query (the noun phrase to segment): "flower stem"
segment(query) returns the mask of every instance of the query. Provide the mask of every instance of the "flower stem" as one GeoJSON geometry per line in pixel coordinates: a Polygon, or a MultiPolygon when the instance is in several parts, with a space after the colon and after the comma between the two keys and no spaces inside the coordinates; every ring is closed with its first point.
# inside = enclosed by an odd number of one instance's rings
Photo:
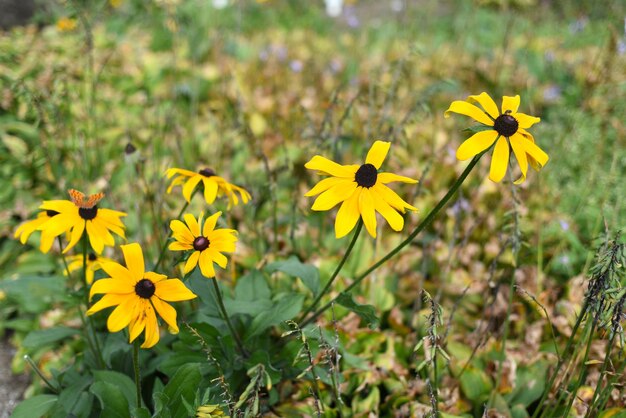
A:
{"type": "Polygon", "coordinates": [[[242,342],[239,336],[235,330],[231,322],[224,305],[221,293],[219,286],[215,277],[209,279],[212,283],[215,291],[216,297],[220,311],[233,337],[240,352],[244,357],[248,357],[249,354],[244,347],[242,342]]]}
{"type": "Polygon", "coordinates": [[[301,316],[298,322],[302,322],[306,316],[308,314],[314,309],[329,289],[338,275],[346,261],[352,250],[356,242],[362,228],[363,222],[360,217],[356,228],[351,241],[343,257],[337,266],[335,270],[322,291],[321,291],[313,302],[306,310],[301,316]]]}
{"type": "MultiPolygon", "coordinates": [[[[168,241],[172,234],[172,230],[170,228],[170,231],[168,235],[164,241],[160,251],[159,256],[155,265],[152,271],[156,271],[162,261],[166,251],[168,245],[168,241]]],[[[180,219],[183,213],[187,208],[189,206],[190,202],[186,202],[184,206],[183,206],[175,219],[180,219]]],[[[191,197],[192,199],[195,194],[195,190],[190,197],[190,201],[191,201],[191,197]]]]}
{"type": "MultiPolygon", "coordinates": [[[[87,280],[87,258],[88,240],[87,235],[83,235],[82,240],[82,251],[83,263],[82,276],[85,294],[85,309],[89,309],[89,292],[87,280]]],[[[94,346],[92,346],[96,360],[101,368],[104,368],[105,363],[103,359],[99,342],[95,328],[92,319],[88,315],[88,328],[87,332],[89,335],[89,330],[91,330],[94,346]]],[[[86,232],[86,226],[85,229],[86,232]]],[[[82,317],[82,311],[81,314],[82,317]]]]}
{"type": "MultiPolygon", "coordinates": [[[[481,153],[473,158],[470,163],[458,178],[446,194],[430,212],[427,216],[411,233],[408,237],[363,273],[356,277],[353,283],[346,288],[342,293],[348,292],[354,288],[370,274],[394,256],[414,240],[421,231],[431,224],[435,217],[441,210],[455,193],[467,177],[479,160],[482,155],[481,153]]],[[[317,311],[300,325],[302,327],[310,323],[329,308],[337,300],[337,296],[317,311]]]]}
{"type": "Polygon", "coordinates": [[[138,356],[139,352],[139,343],[137,339],[133,343],[133,358],[134,376],[136,389],[137,407],[140,410],[142,402],[141,399],[141,390],[140,373],[140,369],[138,356]]]}

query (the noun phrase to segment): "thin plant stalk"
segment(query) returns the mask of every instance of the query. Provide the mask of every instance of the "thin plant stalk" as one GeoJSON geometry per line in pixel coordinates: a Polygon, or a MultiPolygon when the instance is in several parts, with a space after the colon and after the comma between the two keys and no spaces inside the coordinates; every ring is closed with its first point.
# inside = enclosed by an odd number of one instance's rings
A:
{"type": "MultiPolygon", "coordinates": [[[[370,274],[393,257],[416,238],[421,231],[431,224],[436,216],[447,203],[460,187],[479,160],[482,155],[482,153],[474,157],[446,194],[430,212],[426,217],[411,233],[407,238],[364,272],[355,278],[354,282],[345,289],[343,293],[348,292],[357,286],[370,274]]],[[[313,314],[300,325],[302,327],[313,321],[336,302],[337,296],[313,314]]]]}
{"type": "MultiPolygon", "coordinates": [[[[589,403],[589,406],[585,415],[585,418],[590,417],[595,405],[596,399],[601,400],[597,397],[601,394],[602,382],[607,372],[608,364],[610,360],[610,356],[615,340],[615,338],[618,333],[613,331],[610,339],[608,345],[601,369],[599,378],[591,400],[589,403]]],[[[608,381],[607,384],[608,387],[608,381]]]]}
{"type": "Polygon", "coordinates": [[[60,391],[60,389],[52,384],[45,376],[29,355],[24,355],[24,358],[26,361],[43,381],[46,385],[53,393],[58,394],[60,391]]]}
{"type": "Polygon", "coordinates": [[[238,334],[235,330],[231,322],[223,302],[223,300],[216,277],[212,277],[214,278],[209,279],[212,283],[215,291],[216,297],[221,314],[229,329],[233,337],[240,352],[244,357],[248,357],[248,353],[244,347],[243,343],[240,338],[238,334]]]}
{"type": "MultiPolygon", "coordinates": [[[[87,262],[88,240],[87,235],[83,235],[82,240],[82,253],[83,263],[82,276],[85,293],[85,306],[87,310],[89,307],[89,293],[87,279],[87,262]]],[[[92,321],[91,317],[88,317],[87,321],[93,337],[95,348],[94,353],[100,367],[104,368],[104,361],[102,355],[101,350],[95,328],[92,321]]],[[[85,230],[86,232],[86,225],[85,230]]],[[[81,314],[82,317],[82,311],[81,314]]]]}
{"type": "Polygon", "coordinates": [[[343,257],[337,266],[327,283],[323,290],[320,292],[316,298],[301,316],[300,321],[298,322],[302,322],[311,311],[315,308],[322,298],[330,288],[337,277],[343,266],[347,260],[353,248],[362,229],[363,223],[362,219],[359,218],[356,228],[351,241],[343,257]]]}
{"type": "Polygon", "coordinates": [[[139,349],[139,343],[137,339],[133,343],[133,359],[134,377],[136,389],[137,407],[140,410],[142,402],[141,393],[140,370],[139,359],[138,360],[139,349]]]}
{"type": "MultiPolygon", "coordinates": [[[[157,260],[153,269],[155,271],[157,270],[163,259],[168,245],[168,241],[172,234],[171,228],[168,235],[164,241],[160,251],[159,256],[157,260]]],[[[184,206],[183,206],[175,219],[180,219],[183,213],[187,208],[191,202],[186,202],[184,206]]],[[[190,197],[190,201],[194,196],[197,190],[196,188],[190,197]]]]}

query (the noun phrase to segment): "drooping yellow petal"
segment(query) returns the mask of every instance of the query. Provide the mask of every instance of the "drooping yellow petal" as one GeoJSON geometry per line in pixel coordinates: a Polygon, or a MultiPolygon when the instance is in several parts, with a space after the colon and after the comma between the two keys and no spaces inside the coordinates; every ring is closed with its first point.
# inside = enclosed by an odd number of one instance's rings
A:
{"type": "Polygon", "coordinates": [[[493,99],[485,92],[480,93],[482,94],[476,95],[472,95],[468,97],[468,101],[472,102],[476,102],[480,104],[485,111],[491,118],[496,119],[500,114],[497,106],[493,99]]]}
{"type": "Polygon", "coordinates": [[[489,178],[495,182],[500,182],[504,176],[506,172],[509,160],[509,145],[507,141],[504,137],[500,137],[496,143],[492,158],[489,178]]]}
{"type": "Polygon", "coordinates": [[[206,251],[201,251],[199,261],[198,263],[200,267],[202,275],[207,278],[211,278],[215,277],[215,272],[210,252],[206,251]]]}
{"type": "Polygon", "coordinates": [[[355,226],[360,217],[359,206],[359,201],[360,191],[355,191],[352,196],[345,200],[339,208],[335,222],[335,230],[336,238],[341,238],[348,234],[355,226]]]}
{"type": "Polygon", "coordinates": [[[185,222],[187,225],[193,237],[197,237],[201,235],[200,225],[199,224],[195,217],[191,214],[185,214],[184,217],[185,222]]]}
{"type": "Polygon", "coordinates": [[[145,267],[143,253],[141,247],[138,243],[131,243],[133,244],[123,245],[120,246],[123,252],[127,268],[131,274],[131,276],[135,283],[141,280],[144,276],[145,271],[145,267]]]}
{"type": "Polygon", "coordinates": [[[394,209],[387,203],[382,199],[374,199],[375,210],[381,214],[387,221],[393,230],[397,231],[401,231],[404,225],[404,220],[402,216],[394,209]]]}
{"type": "Polygon", "coordinates": [[[94,227],[93,222],[87,220],[86,225],[86,229],[90,244],[93,249],[97,254],[101,254],[104,248],[104,244],[103,237],[98,233],[98,229],[94,227]]]}
{"type": "Polygon", "coordinates": [[[546,165],[550,157],[532,141],[525,138],[524,137],[524,141],[520,141],[529,156],[531,157],[542,167],[546,165]]]}
{"type": "Polygon", "coordinates": [[[133,313],[135,304],[139,303],[139,297],[135,295],[135,296],[128,297],[121,303],[117,306],[109,316],[107,322],[107,327],[110,332],[117,332],[126,327],[130,322],[133,318],[133,313]]]}
{"type": "Polygon", "coordinates": [[[180,176],[172,180],[166,191],[167,194],[171,193],[174,187],[184,183],[187,179],[186,177],[180,176]]]}
{"type": "Polygon", "coordinates": [[[177,313],[175,309],[170,305],[164,302],[156,297],[152,297],[151,301],[156,311],[163,320],[178,334],[179,330],[176,321],[177,313]]]}
{"type": "Polygon", "coordinates": [[[355,181],[349,180],[345,180],[344,182],[332,187],[321,194],[317,197],[311,209],[315,211],[323,211],[331,209],[339,203],[349,198],[352,194],[357,189],[358,185],[355,181]]]}
{"type": "Polygon", "coordinates": [[[222,213],[223,212],[219,211],[207,218],[204,223],[203,230],[203,236],[207,237],[210,233],[210,232],[214,230],[218,220],[222,213]]]}
{"type": "Polygon", "coordinates": [[[83,235],[85,227],[85,222],[78,222],[71,231],[69,243],[63,251],[63,255],[64,254],[66,253],[78,243],[80,239],[83,235]]]}
{"type": "Polygon", "coordinates": [[[366,159],[366,163],[374,165],[376,169],[380,168],[386,157],[390,147],[391,143],[389,142],[377,140],[373,144],[368,152],[366,159]]]}
{"type": "Polygon", "coordinates": [[[456,156],[458,160],[463,161],[475,156],[492,146],[499,134],[494,130],[485,130],[487,131],[482,131],[475,134],[463,142],[456,152],[456,156]]]}
{"type": "Polygon", "coordinates": [[[55,238],[54,236],[43,231],[40,238],[40,251],[43,253],[48,253],[52,246],[55,238]]]}
{"type": "Polygon", "coordinates": [[[164,301],[171,302],[189,300],[198,297],[186,287],[183,282],[178,279],[169,279],[156,283],[155,295],[164,301]]]}
{"type": "Polygon", "coordinates": [[[109,307],[118,305],[125,301],[127,298],[132,297],[132,295],[112,294],[105,294],[100,300],[90,307],[90,309],[86,312],[88,316],[93,314],[109,307]]]}
{"type": "Polygon", "coordinates": [[[384,184],[376,184],[371,188],[373,195],[377,198],[382,198],[391,206],[402,213],[405,213],[405,209],[417,211],[417,209],[405,201],[392,190],[384,184]]]}
{"type": "Polygon", "coordinates": [[[189,170],[177,168],[171,168],[166,170],[166,174],[167,178],[170,178],[175,175],[178,174],[185,177],[192,177],[199,173],[197,173],[189,170]]]}
{"type": "Polygon", "coordinates": [[[194,190],[202,179],[202,176],[198,174],[197,176],[192,177],[184,184],[183,189],[183,195],[185,199],[189,204],[191,197],[191,196],[194,190]]]}
{"type": "Polygon", "coordinates": [[[146,303],[145,308],[146,320],[144,343],[140,346],[145,349],[150,348],[157,344],[159,340],[159,335],[158,324],[156,316],[154,309],[150,303],[146,303]]]}
{"type": "Polygon", "coordinates": [[[74,213],[67,213],[59,214],[48,219],[48,220],[37,227],[37,230],[45,231],[55,237],[62,234],[67,231],[73,226],[79,223],[84,223],[83,219],[79,217],[78,212],[74,213]]]}
{"type": "Polygon", "coordinates": [[[514,184],[520,184],[526,180],[527,173],[528,167],[528,163],[526,151],[524,147],[523,141],[527,141],[525,138],[518,134],[514,134],[509,140],[511,145],[511,147],[520,167],[521,173],[521,177],[514,182],[514,184]]]}
{"type": "Polygon", "coordinates": [[[112,279],[108,279],[104,278],[96,281],[92,286],[90,290],[90,298],[97,294],[112,294],[129,295],[135,293],[134,283],[128,280],[112,279]]]}
{"type": "Polygon", "coordinates": [[[539,123],[541,119],[539,117],[535,117],[527,115],[523,113],[516,113],[512,115],[517,121],[519,125],[519,127],[523,129],[527,129],[534,125],[534,124],[539,123]]]}
{"type": "Polygon", "coordinates": [[[209,248],[204,251],[206,251],[210,252],[210,258],[217,264],[222,268],[226,268],[228,260],[227,257],[222,254],[217,250],[215,248],[209,247],[209,248]]]}
{"type": "Polygon", "coordinates": [[[198,251],[194,251],[189,257],[186,262],[184,268],[184,274],[187,274],[195,268],[198,263],[200,252],[198,251]]]}
{"type": "Polygon", "coordinates": [[[178,235],[180,239],[177,238],[177,240],[187,244],[192,244],[195,238],[189,229],[184,223],[179,220],[172,220],[170,223],[170,227],[174,234],[178,235]]]}
{"type": "Polygon", "coordinates": [[[346,166],[338,164],[322,156],[316,155],[308,162],[304,165],[308,169],[315,170],[332,176],[339,177],[354,179],[354,175],[359,167],[358,165],[350,165],[346,166]]]}
{"type": "Polygon", "coordinates": [[[369,234],[374,238],[376,238],[376,218],[375,214],[374,201],[369,189],[364,187],[361,191],[359,198],[359,211],[363,220],[365,226],[369,234]]]}
{"type": "Polygon", "coordinates": [[[105,246],[114,246],[115,244],[114,238],[107,228],[105,223],[98,216],[92,220],[86,222],[93,224],[93,229],[101,238],[105,246]]]}
{"type": "Polygon", "coordinates": [[[515,96],[503,96],[502,103],[502,114],[508,113],[510,114],[516,114],[519,107],[520,101],[520,97],[521,96],[517,95],[515,96]]]}
{"type": "Polygon", "coordinates": [[[101,262],[101,267],[111,278],[119,280],[129,282],[130,286],[134,286],[135,282],[132,282],[131,278],[132,276],[131,272],[125,267],[116,262],[101,262]]]}
{"type": "Polygon", "coordinates": [[[137,319],[132,320],[129,326],[129,342],[132,343],[141,333],[145,328],[146,320],[145,315],[142,313],[135,318],[137,319]]]}
{"type": "Polygon", "coordinates": [[[347,181],[345,178],[331,177],[322,180],[315,185],[311,190],[304,194],[305,197],[315,196],[321,193],[342,182],[347,181]]]}
{"type": "Polygon", "coordinates": [[[212,204],[215,200],[217,196],[218,188],[218,183],[210,177],[208,178],[204,178],[202,179],[204,187],[204,197],[207,204],[212,204]]]}
{"type": "Polygon", "coordinates": [[[384,172],[377,175],[377,182],[380,182],[382,184],[386,184],[392,182],[402,182],[412,184],[418,183],[418,180],[413,179],[408,177],[398,175],[391,173],[384,172]]]}
{"type": "Polygon", "coordinates": [[[38,217],[32,220],[22,223],[16,230],[14,236],[15,238],[19,237],[22,244],[26,243],[29,237],[39,226],[48,221],[49,217],[44,213],[46,212],[41,212],[38,217]]]}
{"type": "Polygon", "coordinates": [[[472,104],[465,101],[454,101],[446,111],[443,115],[447,118],[450,116],[449,113],[452,112],[467,116],[468,116],[479,122],[488,126],[493,126],[494,122],[485,112],[476,106],[472,104]]]}

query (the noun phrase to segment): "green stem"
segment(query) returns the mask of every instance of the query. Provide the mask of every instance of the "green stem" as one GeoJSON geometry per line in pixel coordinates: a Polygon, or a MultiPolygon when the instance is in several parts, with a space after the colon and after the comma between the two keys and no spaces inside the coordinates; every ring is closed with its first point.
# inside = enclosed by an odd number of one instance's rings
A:
{"type": "MultiPolygon", "coordinates": [[[[164,257],[166,250],[168,246],[168,241],[172,234],[172,230],[170,228],[170,231],[166,239],[165,239],[159,254],[157,261],[154,266],[153,271],[157,271],[158,268],[164,257]]],[[[190,197],[190,201],[185,203],[185,205],[183,206],[175,219],[180,219],[180,218],[189,205],[191,200],[195,194],[195,189],[194,191],[190,197]]]]}
{"type": "Polygon", "coordinates": [[[360,217],[351,241],[343,257],[328,281],[326,285],[313,302],[306,310],[301,316],[298,322],[302,322],[307,315],[314,309],[329,289],[338,275],[346,261],[352,250],[356,242],[362,228],[363,222],[360,217]]]}
{"type": "MultiPolygon", "coordinates": [[[[82,238],[82,250],[83,262],[82,277],[84,286],[85,296],[85,309],[89,309],[89,292],[87,280],[87,263],[88,239],[86,233],[82,238]]],[[[104,362],[96,331],[92,319],[88,315],[88,334],[90,328],[93,338],[95,347],[94,354],[99,365],[99,367],[104,368],[105,363],[104,362]]]]}
{"type": "Polygon", "coordinates": [[[133,343],[133,357],[134,377],[136,389],[137,407],[139,410],[142,405],[141,390],[140,373],[140,369],[138,356],[139,352],[139,343],[137,339],[133,343]]]}
{"type": "Polygon", "coordinates": [[[235,330],[231,322],[224,305],[221,293],[219,286],[215,277],[210,279],[213,284],[219,308],[224,319],[235,341],[240,352],[244,357],[248,357],[248,353],[244,347],[242,342],[238,334],[235,330]]]}
{"type": "MultiPolygon", "coordinates": [[[[354,288],[370,274],[394,256],[413,241],[419,233],[432,223],[435,217],[447,203],[465,180],[480,158],[482,154],[476,155],[458,178],[446,194],[430,212],[427,216],[408,237],[377,262],[356,278],[353,283],[346,288],[342,293],[348,292],[354,288]]],[[[317,311],[300,325],[302,327],[313,321],[335,303],[337,296],[317,311]]]]}
{"type": "Polygon", "coordinates": [[[58,394],[59,394],[60,390],[59,388],[55,386],[47,379],[43,373],[37,366],[29,355],[24,355],[24,358],[38,375],[44,382],[53,393],[58,394]]]}
{"type": "MultiPolygon", "coordinates": [[[[589,403],[588,409],[585,415],[585,418],[590,417],[594,414],[592,414],[597,399],[601,392],[602,386],[602,382],[606,375],[607,370],[611,352],[615,341],[615,338],[618,333],[614,328],[612,334],[607,347],[605,356],[600,373],[600,376],[592,397],[592,399],[589,403]]],[[[598,406],[598,412],[600,409],[598,406]]]]}

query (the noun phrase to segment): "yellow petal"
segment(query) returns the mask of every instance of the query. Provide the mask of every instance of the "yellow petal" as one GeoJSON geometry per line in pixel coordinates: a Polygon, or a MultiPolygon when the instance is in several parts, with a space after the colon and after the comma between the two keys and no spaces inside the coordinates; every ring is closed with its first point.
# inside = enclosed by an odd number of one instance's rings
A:
{"type": "Polygon", "coordinates": [[[304,194],[305,197],[315,196],[346,180],[345,178],[330,177],[322,180],[315,185],[311,190],[304,194]]]}
{"type": "Polygon", "coordinates": [[[94,227],[93,222],[88,220],[86,223],[86,229],[90,244],[93,249],[97,254],[101,254],[104,248],[104,244],[103,237],[98,233],[98,229],[94,227]]]}
{"type": "Polygon", "coordinates": [[[219,217],[220,217],[222,213],[223,212],[219,211],[207,218],[204,224],[203,229],[203,236],[207,237],[210,233],[210,232],[214,230],[219,217]]]}
{"type": "Polygon", "coordinates": [[[170,223],[170,227],[174,234],[179,235],[184,240],[178,240],[187,244],[192,244],[195,238],[189,229],[184,223],[179,220],[172,220],[170,223]]]}
{"type": "Polygon", "coordinates": [[[65,249],[63,250],[63,254],[65,254],[66,253],[78,243],[80,239],[83,235],[85,227],[85,222],[78,222],[71,231],[70,237],[71,237],[69,242],[65,249]]]}
{"type": "Polygon", "coordinates": [[[167,280],[167,276],[163,274],[159,274],[154,272],[147,272],[144,274],[144,278],[148,279],[153,282],[153,284],[161,283],[159,282],[167,280]]]}
{"type": "Polygon", "coordinates": [[[55,200],[51,201],[44,201],[40,207],[40,209],[48,210],[52,210],[61,213],[74,213],[78,214],[78,209],[74,203],[68,200],[55,200]]]}
{"type": "Polygon", "coordinates": [[[370,189],[364,188],[361,191],[359,198],[359,211],[363,220],[365,226],[369,234],[374,238],[376,238],[376,219],[374,205],[374,201],[370,193],[370,189]]]}
{"type": "Polygon", "coordinates": [[[146,321],[145,316],[142,312],[142,314],[137,316],[136,319],[132,320],[129,326],[129,342],[133,342],[141,333],[145,328],[146,321]]]}
{"type": "Polygon", "coordinates": [[[179,330],[176,321],[177,313],[175,309],[170,305],[162,301],[157,297],[153,297],[150,299],[156,311],[171,328],[177,333],[179,330]]]}
{"type": "Polygon", "coordinates": [[[392,182],[401,182],[413,184],[418,183],[418,180],[413,179],[408,177],[398,175],[391,173],[384,172],[377,175],[377,182],[385,184],[392,182]]]}
{"type": "Polygon", "coordinates": [[[374,143],[368,152],[366,159],[366,163],[374,165],[376,169],[380,168],[389,150],[391,144],[392,143],[378,140],[374,142],[374,143]]]}
{"type": "Polygon", "coordinates": [[[212,204],[215,200],[217,196],[218,189],[218,185],[216,181],[210,177],[208,178],[204,178],[202,179],[204,187],[204,197],[207,204],[212,204]]]}
{"type": "Polygon", "coordinates": [[[135,283],[139,281],[144,277],[145,269],[144,259],[141,247],[138,243],[131,243],[133,244],[123,245],[120,246],[123,252],[125,260],[126,265],[135,283]]]}
{"type": "Polygon", "coordinates": [[[517,95],[512,97],[510,96],[503,96],[502,103],[502,114],[508,113],[511,114],[516,114],[519,107],[520,101],[520,97],[521,96],[517,95]]]}
{"type": "Polygon", "coordinates": [[[535,117],[527,115],[523,113],[516,113],[512,115],[518,122],[520,128],[524,129],[528,129],[529,128],[540,121],[541,119],[539,117],[535,117]]]}
{"type": "Polygon", "coordinates": [[[193,245],[179,242],[173,242],[169,244],[168,249],[171,251],[184,251],[193,249],[193,245]]]}
{"type": "Polygon", "coordinates": [[[414,207],[406,202],[401,198],[392,190],[384,184],[376,184],[371,188],[372,194],[375,199],[382,198],[391,206],[402,213],[405,213],[405,209],[416,211],[418,209],[414,207]]]}
{"type": "Polygon", "coordinates": [[[128,295],[114,294],[105,294],[98,302],[91,306],[91,308],[87,311],[87,315],[91,315],[109,307],[118,305],[125,301],[129,297],[128,295]]]}
{"type": "Polygon", "coordinates": [[[157,283],[155,286],[156,287],[155,294],[157,296],[161,299],[165,301],[171,302],[189,300],[198,297],[186,287],[183,282],[178,279],[169,279],[157,283]]]}
{"type": "Polygon", "coordinates": [[[111,278],[123,281],[127,281],[131,286],[135,286],[135,282],[132,282],[132,276],[129,270],[125,267],[116,262],[101,262],[101,267],[111,278]]]}
{"type": "Polygon", "coordinates": [[[117,332],[127,326],[133,318],[133,313],[135,305],[139,302],[139,296],[134,296],[132,297],[128,297],[120,304],[116,307],[110,315],[107,321],[107,327],[110,332],[117,332]]]}
{"type": "Polygon", "coordinates": [[[317,197],[311,209],[315,211],[322,211],[331,209],[339,203],[349,198],[352,194],[357,189],[358,185],[354,180],[346,180],[327,190],[317,197]]]}
{"type": "Polygon", "coordinates": [[[468,101],[473,102],[478,102],[485,111],[491,118],[496,119],[500,114],[497,106],[493,99],[485,92],[480,93],[482,94],[476,95],[472,95],[468,97],[468,101]]]}
{"type": "Polygon", "coordinates": [[[380,213],[387,221],[393,230],[397,231],[401,231],[404,225],[404,220],[402,216],[394,209],[387,203],[382,199],[374,199],[374,203],[376,211],[380,213]]]}
{"type": "Polygon", "coordinates": [[[184,184],[183,189],[183,195],[185,199],[189,204],[191,197],[191,196],[194,190],[198,184],[202,179],[202,176],[198,174],[198,175],[192,177],[184,184]]]}
{"type": "Polygon", "coordinates": [[[106,226],[106,222],[103,221],[97,217],[90,221],[93,225],[93,229],[101,238],[105,246],[114,246],[115,244],[114,238],[107,228],[106,226]]]}
{"type": "Polygon", "coordinates": [[[322,156],[316,155],[308,162],[304,165],[308,169],[315,170],[332,176],[339,177],[354,179],[354,175],[359,166],[344,166],[336,163],[322,156]]]}
{"type": "Polygon", "coordinates": [[[511,147],[520,167],[521,173],[521,177],[513,183],[516,184],[520,184],[525,181],[527,174],[528,167],[528,163],[526,151],[524,147],[523,141],[528,141],[519,134],[515,134],[509,139],[511,147]]]}
{"type": "Polygon", "coordinates": [[[207,278],[211,278],[215,277],[215,271],[213,265],[213,261],[210,252],[206,251],[201,251],[199,261],[198,263],[200,267],[202,275],[207,278]]]}
{"type": "Polygon", "coordinates": [[[194,216],[190,214],[185,214],[184,217],[185,222],[194,238],[200,236],[200,227],[198,222],[194,216]]]}
{"type": "Polygon", "coordinates": [[[195,268],[198,263],[200,252],[198,251],[194,251],[189,257],[186,262],[184,268],[184,272],[185,276],[187,274],[195,268]]]}
{"type": "Polygon", "coordinates": [[[158,343],[159,339],[159,335],[158,324],[156,316],[154,309],[149,303],[146,303],[145,310],[146,318],[145,320],[146,322],[144,342],[141,347],[146,349],[152,347],[158,343]]]}
{"type": "Polygon", "coordinates": [[[525,140],[521,142],[528,155],[531,157],[542,167],[546,165],[550,157],[532,141],[525,138],[525,140]]]}
{"type": "Polygon", "coordinates": [[[84,223],[85,221],[79,217],[78,213],[74,214],[59,214],[48,219],[48,220],[37,227],[37,230],[45,231],[55,237],[69,230],[73,226],[79,223],[84,223]]]}
{"type": "Polygon", "coordinates": [[[167,194],[171,193],[174,187],[184,183],[187,179],[186,177],[180,176],[172,180],[166,191],[167,194]]]}
{"type": "Polygon", "coordinates": [[[184,169],[176,168],[171,168],[166,170],[166,174],[167,178],[170,178],[176,174],[187,177],[192,177],[199,173],[196,173],[196,172],[184,169]]]}
{"type": "Polygon", "coordinates": [[[48,253],[52,246],[55,238],[52,234],[48,234],[44,231],[41,235],[40,240],[40,249],[42,253],[48,253]]]}
{"type": "Polygon", "coordinates": [[[500,182],[504,176],[506,172],[509,160],[509,145],[507,141],[504,137],[500,137],[496,143],[492,158],[489,178],[495,182],[500,182]]]}
{"type": "Polygon", "coordinates": [[[489,126],[493,126],[494,122],[486,113],[476,106],[472,104],[465,101],[454,101],[446,111],[444,114],[446,118],[450,116],[449,113],[452,112],[467,116],[468,116],[481,123],[489,126]]]}
{"type": "Polygon", "coordinates": [[[473,157],[492,146],[499,134],[494,130],[487,130],[476,133],[462,143],[460,147],[457,149],[456,154],[457,159],[463,161],[473,157]]]}
{"type": "Polygon", "coordinates": [[[226,268],[228,260],[227,257],[222,254],[214,248],[210,247],[205,251],[211,252],[210,257],[216,264],[217,264],[222,268],[226,268]]]}
{"type": "Polygon", "coordinates": [[[94,295],[103,293],[107,294],[111,294],[130,295],[135,293],[134,283],[130,282],[127,280],[112,279],[101,279],[96,281],[92,286],[90,290],[90,299],[94,295]]]}

